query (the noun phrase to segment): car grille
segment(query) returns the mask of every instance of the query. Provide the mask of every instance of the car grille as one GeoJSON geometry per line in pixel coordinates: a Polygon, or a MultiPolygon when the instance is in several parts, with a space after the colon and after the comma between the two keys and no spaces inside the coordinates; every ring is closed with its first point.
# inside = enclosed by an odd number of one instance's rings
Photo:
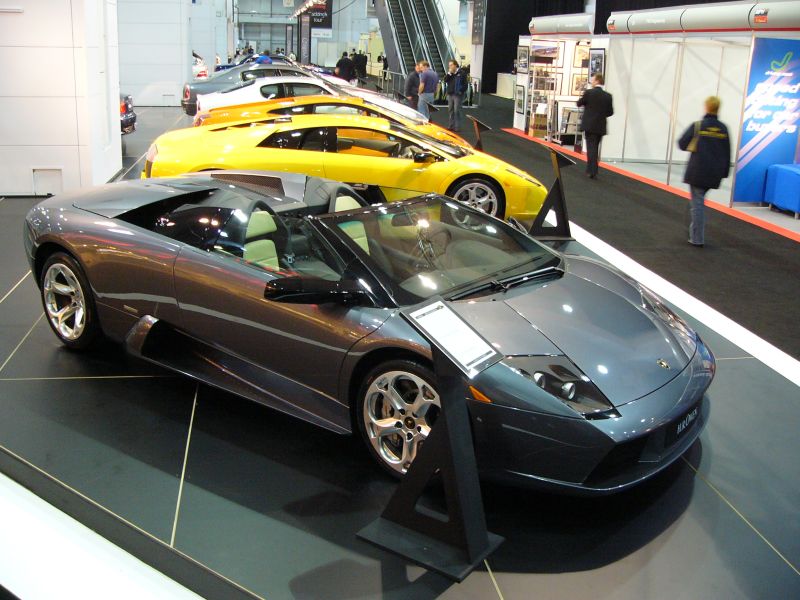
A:
{"type": "Polygon", "coordinates": [[[590,474],[585,482],[588,486],[595,482],[600,482],[616,475],[637,464],[649,439],[649,436],[644,436],[633,440],[616,445],[595,468],[590,474]]]}

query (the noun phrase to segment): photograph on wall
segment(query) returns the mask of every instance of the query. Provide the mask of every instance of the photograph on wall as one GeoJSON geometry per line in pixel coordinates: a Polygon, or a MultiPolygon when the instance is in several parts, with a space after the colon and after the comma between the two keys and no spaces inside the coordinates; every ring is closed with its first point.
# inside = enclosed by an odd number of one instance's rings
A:
{"type": "Polygon", "coordinates": [[[605,77],[605,49],[599,48],[590,49],[589,68],[589,76],[590,78],[596,74],[599,74],[605,77]]]}
{"type": "Polygon", "coordinates": [[[528,73],[529,50],[528,46],[518,46],[517,57],[517,73],[528,73]]]}
{"type": "Polygon", "coordinates": [[[572,74],[570,95],[575,96],[581,96],[585,90],[588,82],[588,78],[585,74],[577,73],[572,74]]]}
{"type": "Polygon", "coordinates": [[[515,89],[515,112],[518,114],[524,114],[525,110],[525,86],[517,85],[515,89]]]}
{"type": "Polygon", "coordinates": [[[590,50],[588,46],[579,44],[580,45],[576,45],[573,60],[573,68],[579,68],[584,69],[589,67],[590,50]]]}

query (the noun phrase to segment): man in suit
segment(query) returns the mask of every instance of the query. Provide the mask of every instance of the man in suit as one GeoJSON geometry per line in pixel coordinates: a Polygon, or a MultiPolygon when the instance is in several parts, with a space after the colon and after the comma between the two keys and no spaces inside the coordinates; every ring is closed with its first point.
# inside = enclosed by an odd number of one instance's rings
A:
{"type": "Polygon", "coordinates": [[[595,180],[598,172],[599,147],[602,138],[607,132],[607,118],[613,115],[613,108],[612,95],[603,89],[604,79],[602,74],[597,73],[592,78],[592,85],[591,89],[586,90],[576,104],[580,107],[584,107],[581,125],[586,140],[587,150],[587,176],[595,180]]]}
{"type": "Polygon", "coordinates": [[[691,153],[685,172],[684,182],[689,184],[691,193],[690,214],[691,219],[688,243],[696,247],[703,247],[704,243],[705,208],[704,197],[708,190],[719,188],[721,181],[729,175],[731,155],[730,141],[727,127],[717,117],[721,101],[715,96],[710,96],[704,101],[705,113],[703,118],[687,128],[677,143],[680,149],[691,153]]]}

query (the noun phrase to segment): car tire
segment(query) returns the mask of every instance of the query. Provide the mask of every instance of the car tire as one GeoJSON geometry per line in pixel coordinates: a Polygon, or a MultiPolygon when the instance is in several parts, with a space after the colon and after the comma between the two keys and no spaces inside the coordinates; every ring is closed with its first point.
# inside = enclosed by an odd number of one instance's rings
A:
{"type": "Polygon", "coordinates": [[[99,329],[96,309],[90,286],[82,268],[72,256],[62,252],[57,252],[49,257],[42,268],[39,285],[45,316],[51,328],[62,343],[70,349],[81,350],[89,348],[98,339],[99,329]]]}
{"type": "Polygon", "coordinates": [[[505,197],[503,191],[495,182],[485,178],[475,177],[461,180],[451,185],[446,194],[463,203],[501,219],[505,219],[505,197]]]}
{"type": "Polygon", "coordinates": [[[404,359],[399,359],[381,363],[370,371],[359,388],[356,406],[356,418],[360,433],[371,455],[385,472],[399,479],[404,475],[431,429],[440,411],[440,399],[435,387],[435,377],[431,369],[416,361],[404,359]]]}

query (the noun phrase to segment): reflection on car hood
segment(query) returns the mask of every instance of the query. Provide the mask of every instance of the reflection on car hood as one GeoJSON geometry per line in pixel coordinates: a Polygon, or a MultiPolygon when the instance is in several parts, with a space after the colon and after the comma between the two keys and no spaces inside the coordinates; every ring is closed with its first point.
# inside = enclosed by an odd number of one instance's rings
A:
{"type": "MultiPolygon", "coordinates": [[[[670,328],[653,314],[601,285],[568,272],[558,279],[516,287],[503,294],[497,294],[477,300],[452,303],[454,309],[505,355],[565,354],[590,378],[614,405],[619,406],[648,394],[670,381],[688,364],[693,350],[683,347],[670,328]],[[658,364],[665,360],[669,369],[658,364]]],[[[604,268],[606,276],[616,277],[604,268]]]]}

